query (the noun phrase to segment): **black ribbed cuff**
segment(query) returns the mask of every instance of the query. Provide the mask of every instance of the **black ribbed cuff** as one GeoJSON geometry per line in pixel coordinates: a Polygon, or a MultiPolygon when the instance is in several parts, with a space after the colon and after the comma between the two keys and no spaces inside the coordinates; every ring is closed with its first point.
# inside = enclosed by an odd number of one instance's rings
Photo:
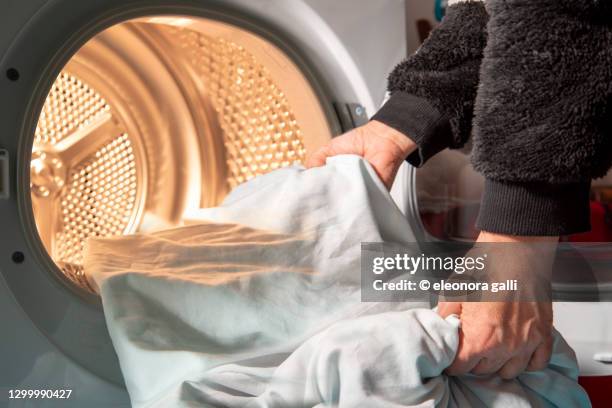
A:
{"type": "Polygon", "coordinates": [[[556,185],[540,182],[501,182],[487,179],[485,185],[477,226],[480,230],[496,233],[521,236],[552,236],[572,234],[590,230],[590,182],[561,184],[556,185]]]}
{"type": "Polygon", "coordinates": [[[408,157],[407,161],[415,167],[420,167],[430,158],[442,150],[450,146],[452,139],[452,129],[448,119],[442,114],[427,100],[404,92],[398,91],[393,93],[391,97],[383,107],[376,113],[372,119],[383,123],[399,131],[414,141],[418,149],[408,157]]]}

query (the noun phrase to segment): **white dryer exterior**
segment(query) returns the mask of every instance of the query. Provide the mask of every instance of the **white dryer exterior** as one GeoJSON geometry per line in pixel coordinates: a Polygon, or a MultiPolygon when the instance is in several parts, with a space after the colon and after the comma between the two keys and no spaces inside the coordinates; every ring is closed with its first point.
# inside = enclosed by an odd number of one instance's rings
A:
{"type": "MultiPolygon", "coordinates": [[[[84,299],[55,277],[35,235],[30,208],[28,178],[28,143],[41,104],[54,78],[68,58],[86,40],[108,26],[128,19],[150,15],[192,15],[223,19],[269,36],[302,64],[316,83],[326,104],[357,104],[364,107],[368,115],[372,115],[384,98],[387,72],[404,56],[405,43],[404,2],[399,0],[367,1],[344,0],[331,2],[319,0],[152,0],[148,1],[122,0],[84,1],[76,0],[6,0],[0,20],[0,122],[4,124],[0,137],[0,148],[8,152],[9,186],[3,186],[9,196],[0,199],[0,322],[3,328],[0,338],[0,405],[19,406],[19,401],[8,400],[8,389],[73,389],[72,397],[68,400],[44,401],[45,406],[80,407],[128,407],[129,401],[105,326],[100,302],[84,299]],[[19,81],[10,81],[4,73],[11,68],[18,69],[19,81]]],[[[330,125],[336,134],[341,132],[340,118],[330,125]]]]}

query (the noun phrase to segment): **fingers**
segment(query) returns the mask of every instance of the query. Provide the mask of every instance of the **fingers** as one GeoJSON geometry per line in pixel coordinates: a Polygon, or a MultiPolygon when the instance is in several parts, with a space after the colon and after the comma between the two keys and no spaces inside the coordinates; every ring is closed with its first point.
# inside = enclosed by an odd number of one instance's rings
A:
{"type": "Polygon", "coordinates": [[[525,371],[530,361],[531,355],[529,354],[522,354],[524,355],[514,357],[507,361],[499,371],[498,374],[501,378],[508,380],[513,379],[517,377],[525,371]]]}
{"type": "Polygon", "coordinates": [[[519,357],[515,357],[507,362],[499,371],[500,378],[511,379],[515,378],[525,371],[540,371],[545,369],[548,365],[552,353],[553,345],[553,337],[551,335],[546,337],[544,341],[539,344],[531,353],[523,355],[519,357]]]}
{"type": "Polygon", "coordinates": [[[306,167],[309,168],[324,166],[326,163],[327,158],[331,156],[331,149],[329,145],[327,145],[322,147],[313,153],[306,162],[306,167]]]}
{"type": "Polygon", "coordinates": [[[536,348],[526,368],[526,371],[539,371],[543,370],[547,367],[552,353],[553,345],[553,339],[551,335],[546,341],[536,348]]]}
{"type": "Polygon", "coordinates": [[[527,371],[541,370],[547,367],[552,351],[553,344],[552,327],[552,318],[548,317],[547,306],[538,304],[491,303],[449,302],[439,302],[437,313],[444,318],[453,314],[458,314],[461,320],[458,349],[454,361],[446,370],[447,375],[461,375],[469,373],[477,375],[496,375],[503,379],[512,379],[527,371]]]}
{"type": "MultiPolygon", "coordinates": [[[[454,360],[450,366],[445,370],[448,375],[461,375],[469,372],[479,363],[481,356],[471,352],[466,346],[465,336],[461,328],[459,331],[459,341],[458,350],[454,360]]],[[[460,302],[439,302],[437,310],[438,313],[443,319],[451,315],[461,315],[462,305],[460,302]]]]}
{"type": "Polygon", "coordinates": [[[551,356],[553,342],[552,337],[541,344],[532,352],[524,352],[520,355],[509,358],[497,355],[497,353],[484,354],[484,356],[475,353],[472,355],[465,351],[460,351],[457,356],[455,362],[447,370],[448,375],[459,375],[468,372],[477,375],[484,375],[497,373],[502,379],[509,380],[514,379],[526,371],[541,371],[547,367],[551,356]],[[477,363],[470,369],[476,359],[477,363]]]}
{"type": "Polygon", "coordinates": [[[526,371],[540,371],[545,369],[548,365],[552,351],[553,343],[552,336],[538,346],[532,352],[525,352],[518,356],[515,356],[507,360],[483,357],[480,361],[471,371],[472,374],[482,375],[496,373],[503,379],[509,380],[517,377],[526,371]]]}
{"type": "Polygon", "coordinates": [[[459,334],[459,347],[453,363],[445,370],[447,375],[455,376],[469,373],[478,364],[481,359],[481,355],[474,352],[466,346],[465,339],[463,332],[460,329],[459,334]]]}
{"type": "Polygon", "coordinates": [[[445,318],[453,314],[459,316],[461,313],[461,302],[439,302],[437,311],[439,315],[443,318],[445,318]]]}
{"type": "Polygon", "coordinates": [[[471,371],[472,374],[481,375],[491,374],[496,373],[502,369],[507,362],[506,360],[498,358],[490,357],[483,357],[478,363],[471,371]]]}

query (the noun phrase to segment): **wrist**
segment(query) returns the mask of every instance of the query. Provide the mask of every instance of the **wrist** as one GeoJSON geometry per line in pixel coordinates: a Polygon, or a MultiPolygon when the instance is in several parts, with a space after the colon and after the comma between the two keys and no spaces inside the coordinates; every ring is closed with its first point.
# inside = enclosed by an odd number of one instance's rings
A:
{"type": "Polygon", "coordinates": [[[514,279],[520,283],[520,290],[512,295],[521,300],[537,301],[550,300],[549,292],[553,266],[559,237],[549,236],[522,236],[493,233],[482,231],[479,236],[475,247],[481,252],[488,256],[489,266],[481,279],[486,282],[489,278],[492,282],[514,279]]]}
{"type": "Polygon", "coordinates": [[[482,242],[486,243],[499,242],[516,243],[531,242],[554,243],[558,242],[560,236],[523,236],[503,234],[489,232],[485,231],[481,231],[478,237],[477,242],[482,242]]]}
{"type": "Polygon", "coordinates": [[[372,120],[364,126],[368,129],[368,133],[374,134],[378,137],[392,144],[400,151],[404,158],[414,152],[417,148],[416,143],[407,135],[383,123],[376,120],[372,120]]]}

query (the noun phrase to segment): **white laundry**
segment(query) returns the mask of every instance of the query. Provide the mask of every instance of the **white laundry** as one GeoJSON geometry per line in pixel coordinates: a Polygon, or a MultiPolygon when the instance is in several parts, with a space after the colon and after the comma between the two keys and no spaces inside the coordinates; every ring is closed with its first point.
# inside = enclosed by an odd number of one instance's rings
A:
{"type": "Polygon", "coordinates": [[[150,234],[90,241],[85,260],[85,270],[100,292],[109,329],[134,407],[228,406],[233,407],[348,407],[465,406],[589,406],[586,395],[576,382],[577,370],[574,354],[560,336],[556,336],[555,353],[547,371],[524,374],[515,381],[473,377],[450,378],[441,373],[454,357],[458,342],[456,317],[444,320],[422,303],[360,303],[360,242],[415,242],[410,227],[369,165],[357,156],[343,156],[330,159],[325,167],[305,171],[297,167],[279,170],[238,187],[220,207],[193,214],[199,221],[193,225],[150,234]]]}

